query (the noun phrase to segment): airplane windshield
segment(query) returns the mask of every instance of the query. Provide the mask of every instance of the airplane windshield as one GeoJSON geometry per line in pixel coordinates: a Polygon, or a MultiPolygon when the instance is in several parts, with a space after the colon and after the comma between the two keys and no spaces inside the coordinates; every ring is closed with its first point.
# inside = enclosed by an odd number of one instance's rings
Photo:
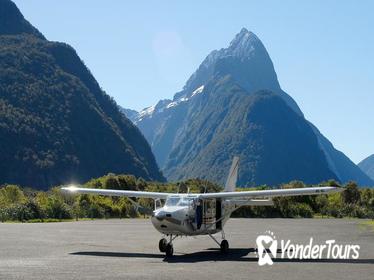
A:
{"type": "Polygon", "coordinates": [[[165,204],[167,206],[189,206],[193,204],[193,198],[189,197],[168,197],[165,204]]]}

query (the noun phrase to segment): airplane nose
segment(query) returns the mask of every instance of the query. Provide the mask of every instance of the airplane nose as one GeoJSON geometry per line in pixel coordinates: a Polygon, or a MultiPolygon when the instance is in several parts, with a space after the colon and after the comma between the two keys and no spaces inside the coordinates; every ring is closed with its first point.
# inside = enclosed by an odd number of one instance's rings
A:
{"type": "Polygon", "coordinates": [[[161,220],[165,219],[166,215],[167,214],[163,211],[158,211],[160,212],[155,213],[155,217],[159,220],[161,221],[161,220]]]}
{"type": "Polygon", "coordinates": [[[161,221],[162,220],[164,220],[166,218],[171,218],[172,216],[172,214],[168,212],[162,211],[160,211],[154,214],[155,218],[156,218],[161,221]]]}

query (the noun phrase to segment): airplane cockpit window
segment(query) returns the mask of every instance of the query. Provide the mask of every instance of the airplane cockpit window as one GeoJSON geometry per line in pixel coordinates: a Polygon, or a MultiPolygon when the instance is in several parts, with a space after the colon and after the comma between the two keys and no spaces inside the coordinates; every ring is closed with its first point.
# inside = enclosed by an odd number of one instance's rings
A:
{"type": "Polygon", "coordinates": [[[193,205],[194,199],[190,197],[168,197],[165,203],[166,206],[189,206],[193,205]]]}
{"type": "Polygon", "coordinates": [[[165,203],[166,206],[177,206],[178,202],[180,201],[180,197],[168,197],[165,203]]]}

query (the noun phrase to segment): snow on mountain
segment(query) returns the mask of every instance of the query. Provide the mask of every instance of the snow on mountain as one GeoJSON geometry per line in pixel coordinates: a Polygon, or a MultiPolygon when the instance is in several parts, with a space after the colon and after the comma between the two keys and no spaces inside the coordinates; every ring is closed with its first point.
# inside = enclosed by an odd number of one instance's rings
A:
{"type": "Polygon", "coordinates": [[[173,101],[168,99],[163,100],[159,102],[155,105],[148,107],[139,112],[137,116],[134,116],[133,119],[134,123],[137,123],[141,121],[145,118],[152,118],[152,115],[156,112],[161,113],[168,109],[175,107],[184,102],[186,102],[197,95],[203,93],[204,89],[204,85],[202,85],[197,88],[191,93],[190,97],[181,97],[178,99],[173,101]]]}

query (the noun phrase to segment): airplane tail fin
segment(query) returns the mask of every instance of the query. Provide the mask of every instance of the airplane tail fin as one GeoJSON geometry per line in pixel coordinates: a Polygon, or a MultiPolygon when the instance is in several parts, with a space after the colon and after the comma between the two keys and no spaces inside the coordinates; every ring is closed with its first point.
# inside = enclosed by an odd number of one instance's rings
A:
{"type": "Polygon", "coordinates": [[[237,156],[236,155],[233,159],[232,163],[227,180],[225,186],[224,191],[227,192],[231,192],[235,191],[237,181],[238,173],[239,161],[239,157],[237,156]]]}

